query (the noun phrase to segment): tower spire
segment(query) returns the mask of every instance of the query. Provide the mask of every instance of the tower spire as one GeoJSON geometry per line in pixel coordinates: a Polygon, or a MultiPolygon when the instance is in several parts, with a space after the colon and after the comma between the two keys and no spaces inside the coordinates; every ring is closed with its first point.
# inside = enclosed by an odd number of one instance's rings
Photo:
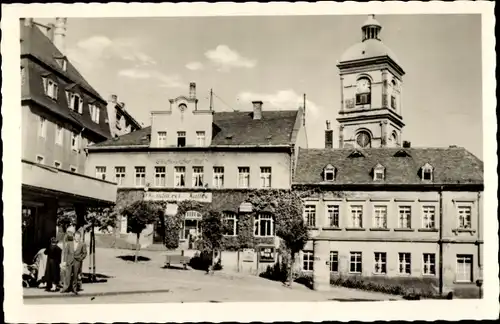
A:
{"type": "Polygon", "coordinates": [[[371,14],[365,22],[362,27],[362,41],[367,41],[365,40],[373,39],[380,40],[379,35],[382,28],[382,27],[379,22],[375,19],[375,15],[371,14]]]}

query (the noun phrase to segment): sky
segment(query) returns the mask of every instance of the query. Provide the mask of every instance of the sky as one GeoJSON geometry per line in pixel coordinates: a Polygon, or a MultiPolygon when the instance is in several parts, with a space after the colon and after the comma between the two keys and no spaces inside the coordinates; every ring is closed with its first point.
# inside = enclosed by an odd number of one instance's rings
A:
{"type": "MultiPolygon", "coordinates": [[[[200,107],[208,107],[210,88],[214,93],[214,111],[252,110],[251,100],[263,100],[263,109],[297,109],[306,93],[306,125],[310,148],[324,146],[325,121],[331,119],[334,131],[334,143],[338,143],[338,124],[335,120],[340,107],[340,80],[336,64],[345,50],[361,40],[361,26],[368,16],[325,15],[321,16],[185,17],[137,18],[69,18],[67,27],[66,54],[87,80],[105,99],[115,93],[133,116],[145,126],[150,126],[150,111],[168,109],[168,99],[187,94],[190,82],[196,82],[200,107]]],[[[482,126],[481,15],[426,14],[422,15],[377,15],[376,19],[382,24],[381,40],[394,52],[405,71],[402,93],[403,139],[411,142],[413,147],[443,147],[455,145],[464,147],[481,159],[483,155],[482,126]]],[[[46,24],[54,19],[35,19],[46,24]]]]}

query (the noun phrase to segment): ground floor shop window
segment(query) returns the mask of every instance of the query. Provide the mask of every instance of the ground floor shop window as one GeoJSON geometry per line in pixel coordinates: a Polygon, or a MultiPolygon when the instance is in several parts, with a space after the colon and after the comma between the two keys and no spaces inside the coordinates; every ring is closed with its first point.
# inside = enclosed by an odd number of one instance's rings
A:
{"type": "Polygon", "coordinates": [[[186,211],[185,218],[181,228],[180,237],[181,240],[187,240],[192,244],[196,238],[201,234],[201,227],[202,213],[195,211],[186,211]]]}

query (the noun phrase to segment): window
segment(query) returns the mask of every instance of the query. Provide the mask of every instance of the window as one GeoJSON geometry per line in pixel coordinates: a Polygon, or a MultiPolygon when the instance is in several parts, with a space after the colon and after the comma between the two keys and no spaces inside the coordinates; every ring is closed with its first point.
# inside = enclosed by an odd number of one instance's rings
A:
{"type": "Polygon", "coordinates": [[[473,281],[472,260],[472,255],[459,255],[461,254],[457,255],[456,274],[456,281],[459,282],[471,282],[473,281]]]}
{"type": "Polygon", "coordinates": [[[125,181],[126,169],[126,168],[121,166],[119,167],[115,167],[115,182],[116,182],[118,186],[123,186],[125,181]]]}
{"type": "Polygon", "coordinates": [[[339,205],[327,205],[327,206],[328,226],[331,227],[338,228],[339,226],[339,205]]]}
{"type": "Polygon", "coordinates": [[[71,147],[73,151],[78,151],[79,147],[79,135],[73,132],[71,134],[71,147]]]}
{"type": "Polygon", "coordinates": [[[83,111],[83,99],[77,94],[68,92],[67,95],[67,97],[70,109],[71,109],[74,111],[76,111],[81,114],[83,111]]]}
{"type": "Polygon", "coordinates": [[[140,187],[145,186],[145,180],[146,172],[145,167],[141,166],[136,166],[135,169],[135,186],[140,187]]]}
{"type": "Polygon", "coordinates": [[[391,107],[392,109],[396,109],[396,97],[393,95],[391,95],[391,107]]]}
{"type": "Polygon", "coordinates": [[[261,167],[260,170],[261,170],[260,177],[260,182],[261,188],[270,188],[271,186],[271,167],[261,167]]]}
{"type": "Polygon", "coordinates": [[[163,131],[159,132],[158,133],[158,147],[166,147],[166,139],[167,133],[163,131]]]}
{"type": "Polygon", "coordinates": [[[155,169],[155,181],[154,185],[157,187],[165,187],[166,185],[166,167],[164,166],[156,166],[155,169]]]}
{"type": "Polygon", "coordinates": [[[371,100],[371,82],[368,78],[364,77],[358,79],[357,83],[356,92],[356,105],[363,105],[370,104],[371,100]]]}
{"type": "Polygon", "coordinates": [[[77,168],[74,166],[70,166],[70,171],[76,173],[77,172],[77,168]]]}
{"type": "Polygon", "coordinates": [[[422,219],[423,225],[422,225],[424,229],[434,229],[435,227],[435,206],[423,206],[422,209],[422,214],[423,212],[422,219]]]}
{"type": "Polygon", "coordinates": [[[374,228],[387,228],[387,206],[375,206],[374,209],[374,228]]]}
{"type": "Polygon", "coordinates": [[[363,215],[363,206],[360,205],[350,206],[351,212],[351,227],[354,228],[362,228],[363,226],[363,221],[362,223],[363,215]]]}
{"type": "Polygon", "coordinates": [[[259,214],[256,218],[254,228],[254,234],[255,236],[266,237],[274,236],[274,224],[272,215],[268,214],[259,214]]]}
{"type": "Polygon", "coordinates": [[[105,180],[106,176],[106,167],[102,166],[97,166],[96,169],[96,178],[100,179],[105,180]]]}
{"type": "Polygon", "coordinates": [[[330,251],[329,262],[330,273],[331,272],[338,272],[339,260],[338,256],[338,252],[334,251],[330,251]]]}
{"type": "Polygon", "coordinates": [[[197,140],[196,144],[198,147],[202,147],[205,146],[205,132],[203,131],[197,131],[196,134],[196,140],[197,140]]]}
{"type": "Polygon", "coordinates": [[[214,167],[213,170],[213,184],[215,188],[223,188],[224,184],[224,167],[214,167]]]}
{"type": "Polygon", "coordinates": [[[204,186],[203,177],[203,167],[193,167],[192,183],[192,187],[202,187],[204,186]]]}
{"type": "Polygon", "coordinates": [[[238,167],[238,187],[241,188],[247,188],[249,187],[250,173],[250,168],[248,167],[238,167]]]}
{"type": "Polygon", "coordinates": [[[314,205],[305,205],[304,208],[304,217],[306,224],[306,226],[311,227],[315,227],[316,225],[316,206],[314,205]]]}
{"type": "Polygon", "coordinates": [[[47,133],[47,120],[43,117],[40,116],[39,119],[39,123],[38,132],[39,136],[45,138],[47,133]]]}
{"type": "Polygon", "coordinates": [[[92,104],[90,105],[89,106],[90,111],[91,115],[91,119],[96,123],[99,123],[100,113],[100,108],[95,105],[96,104],[92,104]]]}
{"type": "Polygon", "coordinates": [[[352,273],[361,273],[362,271],[362,253],[360,252],[350,252],[350,265],[349,272],[352,273]]]}
{"type": "Polygon", "coordinates": [[[185,185],[185,167],[175,167],[174,172],[174,176],[175,184],[174,182],[175,187],[184,187],[185,185]]]}
{"type": "Polygon", "coordinates": [[[436,274],[435,269],[435,254],[433,253],[424,253],[423,256],[423,274],[426,275],[434,275],[436,274]]]}
{"type": "Polygon", "coordinates": [[[381,165],[379,164],[374,168],[373,173],[373,180],[376,181],[381,181],[385,179],[385,168],[381,165]]]}
{"type": "Polygon", "coordinates": [[[407,229],[411,228],[411,206],[399,206],[399,217],[398,224],[399,228],[403,228],[401,229],[407,228],[407,229]]]}
{"type": "Polygon", "coordinates": [[[433,179],[433,167],[427,163],[422,168],[422,180],[427,181],[432,181],[433,179]]]}
{"type": "Polygon", "coordinates": [[[361,148],[370,148],[371,146],[371,134],[366,131],[361,131],[357,133],[356,137],[356,141],[357,145],[361,148]]]}
{"type": "Polygon", "coordinates": [[[54,100],[57,100],[58,90],[58,86],[55,81],[54,81],[50,79],[46,79],[44,80],[45,86],[45,91],[47,96],[54,100]]]}
{"type": "Polygon", "coordinates": [[[411,254],[409,253],[399,253],[398,266],[398,270],[400,274],[411,274],[411,254]]]}
{"type": "Polygon", "coordinates": [[[62,168],[61,167],[61,163],[58,161],[54,161],[54,167],[58,169],[62,168]]]}
{"type": "Polygon", "coordinates": [[[186,132],[182,131],[178,131],[180,132],[177,132],[177,147],[185,147],[186,145],[186,132]]]}
{"type": "Polygon", "coordinates": [[[303,270],[306,271],[313,271],[314,267],[313,268],[314,262],[314,256],[313,251],[304,251],[303,254],[303,270]]]}
{"type": "Polygon", "coordinates": [[[227,212],[223,214],[223,219],[225,223],[225,230],[224,235],[230,236],[234,236],[238,235],[237,228],[237,218],[236,214],[227,212]]]}
{"type": "Polygon", "coordinates": [[[471,206],[458,206],[458,228],[461,229],[470,229],[471,227],[471,213],[472,209],[471,206]]]}
{"type": "Polygon", "coordinates": [[[40,155],[37,155],[36,158],[36,162],[40,164],[44,164],[44,157],[40,155]]]}
{"type": "Polygon", "coordinates": [[[335,168],[331,165],[327,165],[324,169],[324,181],[334,181],[335,179],[335,168]]]}
{"type": "Polygon", "coordinates": [[[67,67],[67,61],[66,57],[59,57],[55,59],[57,63],[61,68],[64,71],[66,71],[67,67]]]}
{"type": "Polygon", "coordinates": [[[386,257],[387,257],[385,252],[375,252],[374,255],[374,273],[377,274],[386,274],[387,272],[387,262],[386,257]]]}
{"type": "Polygon", "coordinates": [[[56,125],[55,143],[62,146],[63,144],[63,136],[64,132],[63,131],[63,127],[60,125],[56,125]]]}

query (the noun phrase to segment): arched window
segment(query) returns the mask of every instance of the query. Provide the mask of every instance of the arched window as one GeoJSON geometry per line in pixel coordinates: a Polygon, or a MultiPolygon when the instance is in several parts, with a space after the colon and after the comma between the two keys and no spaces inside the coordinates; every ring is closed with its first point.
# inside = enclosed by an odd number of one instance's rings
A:
{"type": "Polygon", "coordinates": [[[367,105],[371,103],[371,82],[369,78],[367,77],[362,77],[357,80],[356,89],[356,105],[367,105]]]}
{"type": "Polygon", "coordinates": [[[398,136],[396,132],[394,130],[394,133],[393,131],[389,137],[389,145],[390,147],[394,147],[398,146],[398,136]]]}
{"type": "Polygon", "coordinates": [[[323,173],[323,177],[324,181],[334,181],[335,179],[335,167],[330,164],[329,164],[324,168],[323,173]]]}
{"type": "Polygon", "coordinates": [[[378,164],[374,167],[373,172],[373,180],[376,181],[380,181],[385,180],[385,167],[383,166],[384,165],[378,164]]]}
{"type": "Polygon", "coordinates": [[[357,133],[356,137],[356,141],[357,145],[361,148],[370,148],[371,146],[371,135],[366,131],[361,131],[357,133]]]}
{"type": "Polygon", "coordinates": [[[428,163],[426,163],[421,169],[421,177],[423,181],[433,181],[433,167],[428,163]]]}

